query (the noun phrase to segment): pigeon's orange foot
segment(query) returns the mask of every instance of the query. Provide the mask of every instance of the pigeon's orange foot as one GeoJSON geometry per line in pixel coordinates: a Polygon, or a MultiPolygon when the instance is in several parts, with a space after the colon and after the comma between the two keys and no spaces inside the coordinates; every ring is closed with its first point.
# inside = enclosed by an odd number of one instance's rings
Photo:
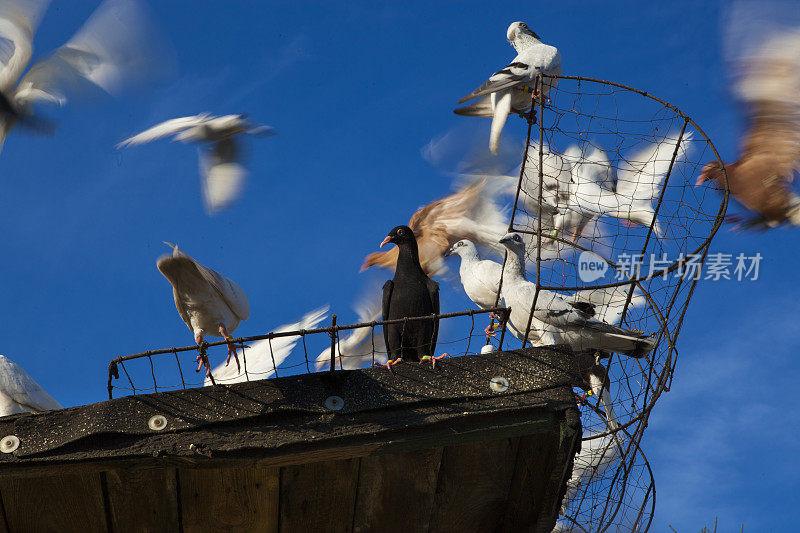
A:
{"type": "Polygon", "coordinates": [[[373,366],[385,366],[389,372],[393,372],[392,371],[391,367],[403,361],[402,357],[398,357],[398,358],[393,360],[389,358],[385,364],[375,363],[373,363],[373,366]]]}
{"type": "Polygon", "coordinates": [[[425,362],[423,361],[430,360],[432,363],[432,368],[435,368],[435,364],[437,360],[447,357],[451,356],[447,353],[443,353],[442,355],[438,356],[424,356],[422,357],[420,362],[425,362]]]}
{"type": "Polygon", "coordinates": [[[587,394],[575,394],[576,402],[578,406],[584,406],[588,404],[587,394]]]}
{"type": "Polygon", "coordinates": [[[196,360],[198,365],[196,372],[200,372],[201,368],[205,367],[206,371],[206,375],[207,377],[211,375],[210,363],[206,354],[204,350],[201,354],[197,356],[196,360]]]}

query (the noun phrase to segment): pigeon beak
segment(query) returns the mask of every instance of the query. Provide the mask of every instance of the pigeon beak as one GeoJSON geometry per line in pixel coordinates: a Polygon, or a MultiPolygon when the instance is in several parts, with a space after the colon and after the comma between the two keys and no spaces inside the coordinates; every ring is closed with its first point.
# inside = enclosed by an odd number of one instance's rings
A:
{"type": "Polygon", "coordinates": [[[379,247],[380,248],[381,248],[388,243],[390,243],[392,242],[392,238],[391,236],[387,236],[381,243],[379,247]]]}
{"type": "Polygon", "coordinates": [[[510,238],[506,237],[504,237],[499,240],[499,243],[504,244],[510,241],[510,238]]]}
{"type": "Polygon", "coordinates": [[[444,252],[443,256],[445,257],[449,257],[452,253],[452,248],[448,248],[447,251],[444,252]]]}

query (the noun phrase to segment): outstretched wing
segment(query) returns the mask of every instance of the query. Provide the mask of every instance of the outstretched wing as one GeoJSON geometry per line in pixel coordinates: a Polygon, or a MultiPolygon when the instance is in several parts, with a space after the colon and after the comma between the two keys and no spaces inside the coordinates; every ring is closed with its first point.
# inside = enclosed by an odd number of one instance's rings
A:
{"type": "Polygon", "coordinates": [[[211,117],[206,112],[198,115],[183,117],[167,120],[119,143],[116,147],[120,148],[147,143],[185,130],[199,125],[207,121],[211,117]]]}
{"type": "Polygon", "coordinates": [[[33,53],[33,38],[39,22],[47,7],[49,0],[7,0],[0,3],[0,91],[7,94],[11,92],[18,80],[29,63],[33,53]]]}

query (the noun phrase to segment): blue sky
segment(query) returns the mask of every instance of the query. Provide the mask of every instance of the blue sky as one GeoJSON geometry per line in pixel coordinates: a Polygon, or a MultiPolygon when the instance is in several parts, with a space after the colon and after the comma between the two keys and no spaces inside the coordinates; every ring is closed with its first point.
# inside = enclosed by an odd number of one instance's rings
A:
{"type": "MultiPolygon", "coordinates": [[[[3,231],[1,352],[16,361],[65,406],[104,400],[107,362],[114,357],[157,347],[191,344],[191,335],[175,311],[169,285],[154,267],[157,258],[168,251],[161,241],[174,241],[197,259],[240,283],[247,290],[254,313],[236,332],[247,336],[267,331],[327,302],[344,322],[355,318],[349,307],[369,283],[387,280],[387,272],[357,273],[364,255],[374,250],[390,228],[406,221],[416,208],[450,192],[450,179],[425,161],[419,152],[431,139],[468,120],[450,113],[456,102],[514,55],[504,38],[509,22],[523,20],[562,53],[564,73],[612,80],[646,90],[680,107],[703,127],[725,159],[735,158],[742,119],[730,94],[720,46],[724,3],[710,2],[608,2],[478,3],[303,3],[217,2],[197,1],[152,2],[152,14],[174,45],[176,69],[148,89],[115,99],[106,97],[46,112],[61,123],[54,138],[39,138],[12,131],[0,157],[0,214],[3,231]],[[280,136],[253,140],[248,165],[253,170],[242,201],[211,218],[202,211],[194,148],[165,141],[121,152],[114,150],[115,143],[164,119],[201,112],[248,113],[253,120],[275,126],[280,136]]],[[[759,281],[700,283],[682,330],[674,385],[655,408],[643,446],[655,470],[658,495],[653,531],[695,531],[719,515],[722,530],[781,531],[795,524],[798,502],[796,440],[791,433],[799,416],[790,407],[800,366],[794,352],[800,338],[796,321],[800,292],[795,287],[797,233],[789,230],[740,235],[721,230],[712,250],[764,255],[759,281]]],[[[35,45],[38,56],[62,44],[91,12],[95,2],[55,2],[41,23],[35,45]]],[[[468,304],[457,287],[443,287],[442,311],[462,310],[468,304]]],[[[508,135],[523,135],[522,124],[509,120],[508,135]]],[[[488,122],[473,120],[475,128],[488,130],[488,122]]]]}

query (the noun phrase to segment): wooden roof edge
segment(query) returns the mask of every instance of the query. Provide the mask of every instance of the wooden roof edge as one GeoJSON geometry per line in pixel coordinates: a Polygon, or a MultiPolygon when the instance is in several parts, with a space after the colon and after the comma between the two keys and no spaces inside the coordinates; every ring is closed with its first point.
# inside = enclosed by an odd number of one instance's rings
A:
{"type": "Polygon", "coordinates": [[[172,461],[178,464],[206,464],[229,459],[235,461],[296,461],[319,454],[334,454],[357,448],[377,453],[409,446],[424,447],[446,435],[451,440],[525,435],[542,429],[542,421],[557,419],[571,428],[581,428],[571,386],[576,376],[562,353],[537,348],[457,358],[438,363],[435,370],[416,364],[400,365],[394,374],[378,369],[311,374],[230,385],[128,397],[96,404],[40,414],[17,415],[0,419],[0,437],[14,435],[20,442],[17,451],[0,455],[0,475],[16,475],[27,468],[86,463],[124,463],[152,466],[172,461]],[[490,381],[497,376],[507,379],[508,389],[499,392],[490,388],[490,381]],[[334,394],[344,401],[339,411],[326,408],[324,402],[334,394]],[[152,430],[147,424],[160,415],[167,422],[163,430],[152,430]]]}

